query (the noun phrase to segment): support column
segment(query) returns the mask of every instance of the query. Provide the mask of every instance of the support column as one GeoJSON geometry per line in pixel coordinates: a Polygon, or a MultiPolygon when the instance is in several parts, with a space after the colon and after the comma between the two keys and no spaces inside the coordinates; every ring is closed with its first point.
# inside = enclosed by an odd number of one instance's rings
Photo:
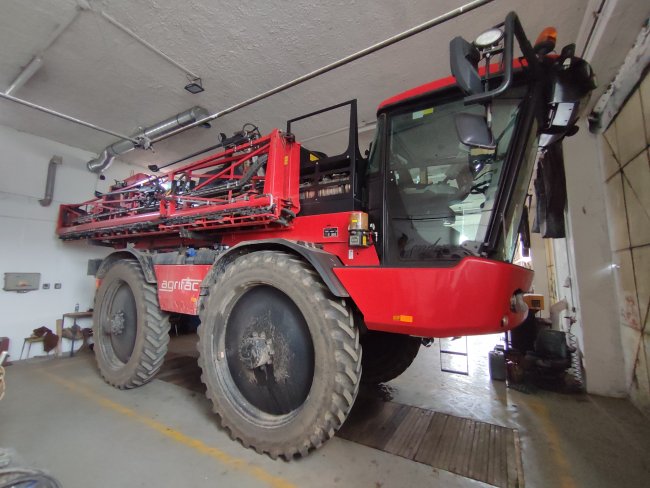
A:
{"type": "Polygon", "coordinates": [[[579,133],[565,141],[565,161],[568,201],[567,233],[571,282],[575,302],[577,324],[581,330],[581,349],[584,355],[588,393],[622,397],[627,395],[624,372],[624,363],[619,324],[617,295],[612,265],[612,256],[607,222],[605,188],[602,182],[602,158],[598,136],[590,133],[583,122],[579,133]]]}

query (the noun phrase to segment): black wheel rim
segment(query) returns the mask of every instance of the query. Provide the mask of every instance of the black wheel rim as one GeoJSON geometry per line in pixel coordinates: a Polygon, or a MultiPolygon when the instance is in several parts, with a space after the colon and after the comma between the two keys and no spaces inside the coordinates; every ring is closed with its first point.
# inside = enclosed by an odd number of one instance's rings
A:
{"type": "Polygon", "coordinates": [[[309,329],[304,317],[297,306],[286,294],[270,286],[262,285],[250,289],[244,293],[234,306],[227,320],[225,334],[225,350],[229,372],[241,395],[256,408],[271,415],[285,415],[299,408],[308,397],[314,375],[314,349],[309,329]]]}
{"type": "Polygon", "coordinates": [[[116,287],[109,305],[105,319],[104,332],[108,335],[109,339],[110,345],[117,359],[124,363],[128,362],[132,354],[134,349],[137,331],[137,307],[135,298],[129,285],[125,282],[120,282],[116,287]]]}

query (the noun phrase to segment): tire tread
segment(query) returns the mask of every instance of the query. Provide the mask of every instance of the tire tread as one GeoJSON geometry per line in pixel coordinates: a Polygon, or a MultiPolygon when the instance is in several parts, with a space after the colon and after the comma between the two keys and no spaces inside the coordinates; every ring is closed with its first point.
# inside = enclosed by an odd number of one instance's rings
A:
{"type": "MultiPolygon", "coordinates": [[[[154,285],[147,283],[139,263],[133,260],[124,260],[119,261],[137,275],[142,285],[144,304],[146,312],[144,320],[145,328],[145,334],[143,348],[130,378],[119,382],[112,378],[110,372],[104,371],[100,366],[100,374],[107,383],[119,389],[129,389],[141,386],[151,380],[161,368],[168,348],[170,327],[168,314],[161,311],[158,303],[157,290],[154,285]]],[[[93,333],[98,334],[98,330],[93,333]]]]}
{"type": "MultiPolygon", "coordinates": [[[[307,263],[293,255],[277,251],[260,251],[243,256],[232,262],[215,282],[211,289],[217,292],[229,278],[241,268],[251,266],[261,262],[272,263],[279,268],[278,273],[288,273],[297,277],[308,295],[318,308],[326,310],[325,319],[328,334],[332,343],[336,345],[336,353],[332,355],[335,359],[335,384],[331,399],[320,406],[316,421],[306,429],[300,441],[280,447],[266,444],[260,440],[242,435],[235,422],[222,415],[219,406],[219,393],[214,390],[207,379],[207,369],[212,358],[206,358],[203,354],[199,354],[199,365],[202,371],[201,379],[207,388],[207,396],[211,400],[214,412],[218,414],[221,424],[230,434],[231,438],[238,440],[246,447],[252,446],[258,453],[265,453],[274,459],[280,456],[288,460],[292,458],[305,456],[311,451],[320,447],[336,433],[347,417],[359,390],[361,369],[361,350],[358,328],[354,325],[353,315],[345,302],[332,296],[320,277],[307,263]]],[[[207,340],[204,327],[199,327],[199,352],[201,343],[207,340]]],[[[202,322],[209,309],[209,303],[202,312],[202,322]]]]}

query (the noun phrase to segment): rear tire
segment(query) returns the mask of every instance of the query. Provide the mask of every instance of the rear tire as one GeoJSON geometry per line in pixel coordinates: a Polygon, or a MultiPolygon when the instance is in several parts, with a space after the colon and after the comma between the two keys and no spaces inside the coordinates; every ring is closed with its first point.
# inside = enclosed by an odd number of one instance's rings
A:
{"type": "Polygon", "coordinates": [[[358,393],[361,370],[361,352],[358,329],[354,325],[352,314],[345,302],[332,296],[319,277],[307,264],[292,255],[275,251],[259,251],[239,257],[230,264],[211,287],[209,296],[201,305],[201,324],[199,328],[199,362],[209,398],[224,427],[245,446],[275,458],[281,456],[286,459],[305,455],[331,438],[344,422],[358,393]]]}
{"type": "Polygon", "coordinates": [[[375,384],[387,382],[401,375],[411,365],[418,353],[422,339],[405,335],[371,331],[362,336],[361,342],[364,352],[362,363],[363,367],[362,384],[375,384]]]}
{"type": "Polygon", "coordinates": [[[96,294],[93,321],[94,351],[100,372],[106,382],[120,389],[127,389],[137,387],[151,380],[161,367],[165,357],[169,340],[169,321],[168,314],[161,311],[159,307],[156,288],[147,282],[138,263],[130,260],[121,260],[113,265],[106,274],[96,294]]]}

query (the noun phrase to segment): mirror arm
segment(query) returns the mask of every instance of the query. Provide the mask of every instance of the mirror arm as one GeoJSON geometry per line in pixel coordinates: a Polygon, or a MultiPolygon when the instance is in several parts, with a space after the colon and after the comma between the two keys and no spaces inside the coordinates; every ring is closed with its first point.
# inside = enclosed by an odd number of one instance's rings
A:
{"type": "Polygon", "coordinates": [[[481,93],[469,96],[464,99],[464,105],[487,102],[503,93],[511,86],[513,75],[514,37],[516,37],[529,69],[535,74],[539,68],[539,62],[532,46],[526,36],[522,26],[517,16],[514,12],[510,12],[507,16],[504,25],[504,68],[503,81],[497,88],[481,93]]]}

